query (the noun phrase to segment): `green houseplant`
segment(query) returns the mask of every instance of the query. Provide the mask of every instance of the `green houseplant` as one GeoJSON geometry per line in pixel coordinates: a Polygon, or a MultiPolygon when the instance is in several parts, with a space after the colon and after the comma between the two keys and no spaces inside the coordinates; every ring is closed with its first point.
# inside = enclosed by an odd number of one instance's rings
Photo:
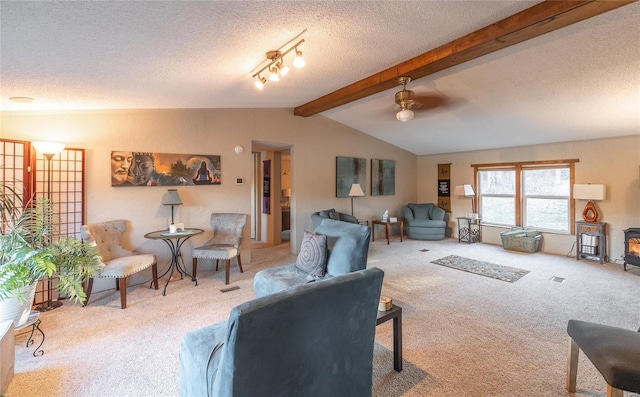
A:
{"type": "Polygon", "coordinates": [[[99,256],[93,247],[72,237],[55,238],[56,218],[48,198],[38,198],[33,205],[23,206],[20,197],[12,187],[3,184],[0,188],[0,205],[2,225],[2,233],[0,237],[0,302],[16,299],[27,305],[27,314],[31,307],[32,293],[38,280],[45,276],[57,275],[59,279],[55,287],[62,296],[68,297],[71,301],[83,303],[86,298],[82,283],[99,271],[99,256]]]}

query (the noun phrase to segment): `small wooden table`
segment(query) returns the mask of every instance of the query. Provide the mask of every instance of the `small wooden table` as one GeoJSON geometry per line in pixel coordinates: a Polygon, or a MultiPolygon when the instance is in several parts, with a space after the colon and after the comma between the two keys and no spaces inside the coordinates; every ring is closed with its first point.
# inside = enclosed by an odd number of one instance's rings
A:
{"type": "Polygon", "coordinates": [[[372,241],[375,241],[375,225],[385,225],[385,231],[387,242],[387,244],[390,244],[390,237],[389,239],[390,231],[390,226],[392,225],[399,224],[400,228],[400,241],[403,242],[403,230],[404,226],[403,219],[399,219],[395,222],[384,221],[382,220],[376,219],[372,221],[372,241]]]}
{"type": "Polygon", "coordinates": [[[394,369],[398,372],[402,372],[402,308],[394,304],[391,309],[387,311],[378,311],[376,323],[376,326],[381,324],[393,318],[393,333],[394,365],[394,369]]]}

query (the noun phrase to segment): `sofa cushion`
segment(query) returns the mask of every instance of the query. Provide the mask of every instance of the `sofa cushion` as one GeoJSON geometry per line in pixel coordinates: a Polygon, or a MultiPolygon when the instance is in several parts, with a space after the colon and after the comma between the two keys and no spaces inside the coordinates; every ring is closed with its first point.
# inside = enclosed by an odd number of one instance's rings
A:
{"type": "Polygon", "coordinates": [[[412,227],[433,228],[445,228],[446,226],[446,221],[423,219],[417,219],[411,221],[410,224],[412,227]]]}
{"type": "Polygon", "coordinates": [[[340,275],[366,268],[371,228],[361,225],[327,219],[322,221],[322,223],[313,231],[318,234],[322,234],[327,236],[327,247],[328,253],[327,270],[327,274],[334,276],[340,275]]]}
{"type": "Polygon", "coordinates": [[[420,204],[410,203],[412,204],[408,204],[408,207],[412,210],[415,219],[430,219],[430,216],[429,211],[432,204],[420,204]]]}
{"type": "Polygon", "coordinates": [[[314,277],[320,278],[324,276],[326,272],[327,254],[327,236],[313,233],[305,231],[300,250],[295,265],[298,269],[314,277]]]}

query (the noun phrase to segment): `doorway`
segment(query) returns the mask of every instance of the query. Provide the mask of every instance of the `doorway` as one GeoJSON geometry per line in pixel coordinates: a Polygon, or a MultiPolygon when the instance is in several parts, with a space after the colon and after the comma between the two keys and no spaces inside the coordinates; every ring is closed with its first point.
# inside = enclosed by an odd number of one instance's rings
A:
{"type": "Polygon", "coordinates": [[[290,243],[291,235],[295,230],[295,218],[293,207],[295,193],[293,188],[292,177],[293,172],[291,158],[293,146],[277,143],[252,141],[253,177],[251,183],[251,232],[252,246],[256,248],[290,243]]]}

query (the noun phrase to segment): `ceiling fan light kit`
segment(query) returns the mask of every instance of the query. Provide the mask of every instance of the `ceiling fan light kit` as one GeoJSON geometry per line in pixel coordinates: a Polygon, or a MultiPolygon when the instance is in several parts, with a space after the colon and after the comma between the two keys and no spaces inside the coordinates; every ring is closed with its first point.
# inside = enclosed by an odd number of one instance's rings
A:
{"type": "Polygon", "coordinates": [[[302,57],[302,52],[297,48],[306,40],[302,39],[284,51],[276,50],[267,52],[266,57],[269,62],[254,74],[251,77],[255,79],[254,84],[258,89],[262,91],[268,79],[261,77],[261,73],[267,71],[269,74],[268,80],[274,82],[278,81],[289,73],[290,69],[284,62],[284,58],[290,51],[295,51],[296,57],[293,62],[293,66],[299,68],[304,67],[306,63],[302,57]]]}
{"type": "Polygon", "coordinates": [[[411,120],[414,118],[414,113],[412,110],[408,109],[403,109],[398,112],[397,111],[396,117],[398,121],[405,122],[411,120]]]}
{"type": "Polygon", "coordinates": [[[411,109],[412,107],[415,108],[420,107],[422,104],[414,99],[415,95],[413,91],[406,89],[406,85],[411,81],[411,77],[405,76],[398,78],[398,84],[402,85],[403,89],[395,94],[395,103],[401,107],[401,109],[396,115],[397,120],[404,122],[414,119],[414,113],[411,109]]]}

